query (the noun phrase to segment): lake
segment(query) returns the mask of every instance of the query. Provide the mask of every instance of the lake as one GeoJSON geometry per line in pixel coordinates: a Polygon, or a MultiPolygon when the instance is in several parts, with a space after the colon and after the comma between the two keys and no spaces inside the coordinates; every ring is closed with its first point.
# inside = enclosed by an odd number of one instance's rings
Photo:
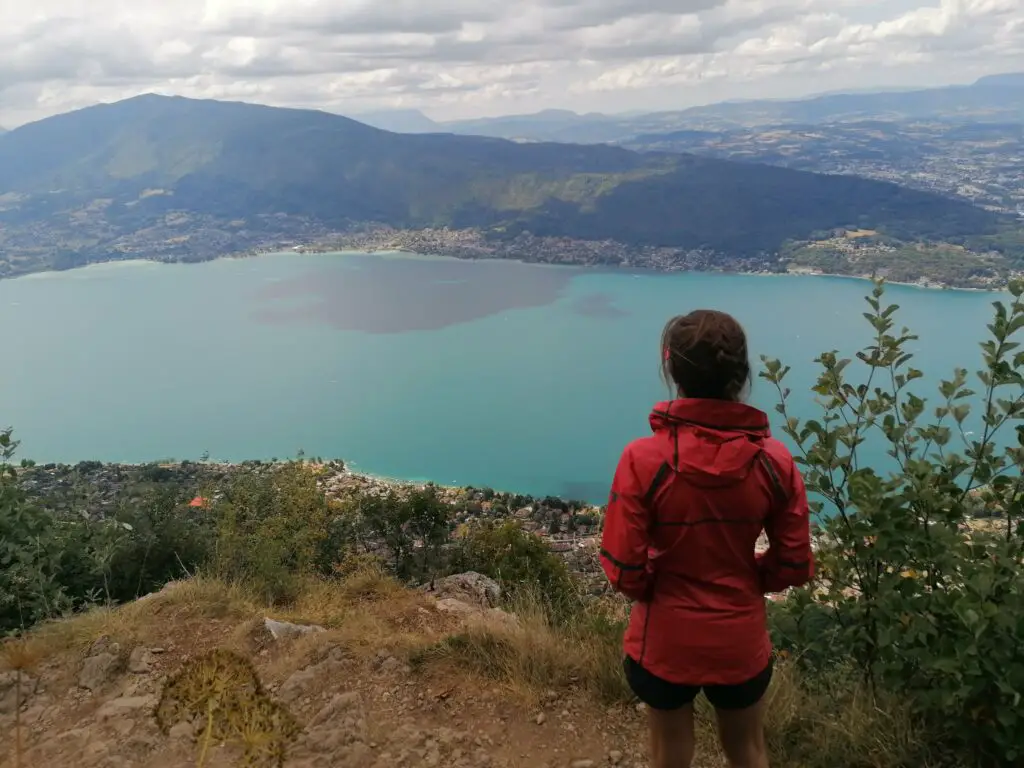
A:
{"type": "MultiPolygon", "coordinates": [[[[815,413],[810,387],[817,373],[812,358],[825,349],[851,353],[871,338],[861,314],[870,283],[844,278],[611,272],[488,261],[472,262],[391,254],[272,255],[190,265],[127,262],[0,281],[0,325],[4,330],[0,422],[12,425],[22,444],[18,455],[42,461],[147,461],[167,458],[262,459],[305,455],[344,458],[357,470],[394,477],[573,497],[603,503],[619,451],[629,439],[648,433],[647,413],[667,393],[658,376],[660,331],[668,317],[704,306],[732,312],[748,329],[753,362],[763,353],[790,363],[798,416],[815,413]]],[[[978,368],[980,340],[991,314],[992,294],[891,286],[887,295],[902,306],[899,318],[921,335],[915,364],[931,377],[947,376],[956,364],[978,368]]],[[[755,378],[751,402],[771,411],[775,392],[755,378]]]]}

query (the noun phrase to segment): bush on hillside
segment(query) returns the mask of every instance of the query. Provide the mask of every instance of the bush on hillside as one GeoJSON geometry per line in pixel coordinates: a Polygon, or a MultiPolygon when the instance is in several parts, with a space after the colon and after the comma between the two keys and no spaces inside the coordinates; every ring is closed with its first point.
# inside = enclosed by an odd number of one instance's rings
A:
{"type": "Polygon", "coordinates": [[[132,534],[110,558],[110,580],[116,602],[133,599],[161,588],[169,581],[198,572],[208,563],[213,551],[214,521],[206,508],[191,508],[178,490],[170,488],[154,489],[139,501],[120,504],[113,518],[115,522],[128,527],[132,534]]]}
{"type": "Polygon", "coordinates": [[[1024,353],[1014,339],[1024,327],[1024,283],[1012,284],[1010,305],[997,301],[989,338],[981,344],[983,364],[973,390],[965,368],[939,384],[939,398],[932,404],[912,390],[922,373],[912,367],[908,345],[917,338],[907,330],[895,331],[896,305],[883,306],[884,286],[878,282],[868,301],[873,342],[855,356],[861,367],[831,351],[816,359],[823,369],[814,388],[822,411],[821,418],[803,421],[789,414],[790,391],[783,385],[789,369],[776,360],[766,360],[763,377],[778,387],[786,433],[794,442],[815,510],[823,519],[818,580],[772,612],[778,641],[816,666],[851,663],[875,690],[899,695],[950,751],[978,756],[979,765],[1009,765],[1024,760],[1024,580],[1020,577],[1024,555],[1024,424],[1024,353]],[[973,530],[969,516],[981,504],[999,510],[1006,525],[999,534],[973,530]],[[865,445],[885,445],[893,471],[869,465],[864,456],[865,445]]]}
{"type": "Polygon", "coordinates": [[[318,486],[316,469],[299,462],[291,462],[274,466],[263,472],[237,474],[221,497],[213,502],[212,513],[218,526],[213,558],[214,573],[228,581],[242,581],[259,593],[271,604],[293,600],[302,576],[330,573],[336,554],[329,549],[332,510],[323,492],[318,486]]]}
{"type": "Polygon", "coordinates": [[[140,497],[122,500],[109,518],[95,520],[85,516],[56,521],[53,531],[53,548],[58,554],[58,579],[73,608],[94,603],[115,604],[135,599],[160,588],[168,582],[194,573],[208,562],[211,553],[214,528],[206,510],[190,510],[179,492],[171,488],[157,488],[145,492],[140,497]]]}
{"type": "Polygon", "coordinates": [[[40,620],[56,614],[66,607],[66,600],[57,577],[58,568],[57,551],[53,545],[54,522],[51,516],[27,503],[23,492],[19,485],[12,461],[18,444],[13,438],[11,429],[0,430],[0,635],[30,626],[40,620]]]}
{"type": "Polygon", "coordinates": [[[131,600],[195,571],[209,560],[212,525],[189,509],[174,489],[151,489],[121,500],[112,514],[105,518],[94,518],[85,510],[76,510],[74,514],[60,515],[27,501],[10,462],[17,446],[8,430],[0,434],[0,623],[0,634],[24,629],[40,621],[95,604],[111,605],[131,600]]]}
{"type": "Polygon", "coordinates": [[[449,564],[449,571],[475,571],[496,579],[514,599],[516,591],[525,588],[536,589],[552,604],[565,605],[578,593],[564,560],[549,550],[547,544],[537,536],[523,529],[517,521],[486,521],[476,522],[468,526],[458,541],[449,564]]]}

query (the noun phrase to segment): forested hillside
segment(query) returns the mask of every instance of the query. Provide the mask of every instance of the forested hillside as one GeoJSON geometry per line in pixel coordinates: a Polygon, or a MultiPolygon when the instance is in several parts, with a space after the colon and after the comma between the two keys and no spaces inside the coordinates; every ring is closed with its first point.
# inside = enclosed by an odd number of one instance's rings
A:
{"type": "Polygon", "coordinates": [[[1013,219],[961,202],[887,183],[669,153],[639,153],[616,147],[512,142],[489,138],[444,134],[398,135],[324,112],[282,109],[245,104],[146,96],[54,117],[11,131],[0,145],[0,275],[134,256],[202,259],[281,242],[301,243],[358,225],[373,224],[408,230],[444,227],[475,231],[495,240],[526,233],[587,241],[610,240],[628,247],[656,247],[706,251],[717,265],[757,257],[769,264],[787,242],[814,239],[837,228],[868,229],[905,241],[943,242],[995,236],[1013,226],[1013,219]]]}

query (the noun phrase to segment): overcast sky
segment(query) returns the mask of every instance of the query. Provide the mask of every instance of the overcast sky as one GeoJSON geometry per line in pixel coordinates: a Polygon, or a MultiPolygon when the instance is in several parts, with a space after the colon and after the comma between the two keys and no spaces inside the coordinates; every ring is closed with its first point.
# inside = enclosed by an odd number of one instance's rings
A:
{"type": "Polygon", "coordinates": [[[9,127],[58,112],[148,92],[252,101],[283,106],[315,107],[342,113],[399,107],[419,107],[436,120],[530,111],[552,107],[611,112],[678,108],[732,98],[779,97],[870,86],[934,85],[970,81],[979,75],[1024,69],[1024,0],[0,0],[0,124],[9,127]]]}

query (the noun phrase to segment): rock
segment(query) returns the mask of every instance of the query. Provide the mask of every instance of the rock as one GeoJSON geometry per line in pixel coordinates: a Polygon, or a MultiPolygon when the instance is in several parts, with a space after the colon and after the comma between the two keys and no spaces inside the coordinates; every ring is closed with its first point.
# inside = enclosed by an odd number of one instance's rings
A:
{"type": "Polygon", "coordinates": [[[295,672],[282,684],[277,696],[285,703],[292,703],[301,697],[314,684],[317,679],[319,671],[316,666],[311,666],[295,672]]]}
{"type": "Polygon", "coordinates": [[[87,656],[93,656],[104,653],[109,653],[115,655],[120,654],[120,645],[112,641],[108,636],[105,635],[98,638],[91,646],[87,656]]]}
{"type": "Polygon", "coordinates": [[[153,709],[156,703],[155,696],[132,696],[115,698],[107,702],[97,711],[96,716],[98,720],[103,721],[117,718],[136,717],[153,709]]]}
{"type": "Polygon", "coordinates": [[[501,589],[497,582],[490,578],[476,572],[466,572],[442,578],[435,581],[432,586],[428,585],[427,589],[436,597],[440,599],[451,598],[482,608],[496,607],[501,597],[501,589]]]}
{"type": "Polygon", "coordinates": [[[570,768],[596,768],[596,762],[590,759],[579,759],[571,762],[570,764],[570,768]]]}
{"type": "Polygon", "coordinates": [[[452,598],[442,598],[437,601],[436,606],[437,610],[445,613],[449,613],[457,615],[467,615],[481,612],[481,608],[460,600],[452,598]]]}
{"type": "Polygon", "coordinates": [[[18,673],[14,671],[0,673],[0,716],[13,714],[20,705],[24,705],[35,692],[38,686],[38,680],[22,672],[20,684],[20,701],[19,697],[19,690],[18,673]]]}
{"type": "Polygon", "coordinates": [[[161,745],[161,739],[158,732],[155,727],[138,733],[134,733],[130,739],[125,745],[130,752],[147,754],[161,745]]]}
{"type": "Polygon", "coordinates": [[[46,704],[38,703],[24,709],[21,716],[22,723],[26,725],[31,725],[39,722],[47,712],[49,708],[46,704]]]}
{"type": "Polygon", "coordinates": [[[62,732],[53,739],[54,744],[60,748],[72,751],[77,751],[82,748],[93,739],[93,736],[87,728],[77,728],[62,732]]]}
{"type": "Polygon", "coordinates": [[[78,680],[78,685],[83,688],[95,692],[101,689],[113,680],[121,669],[121,661],[115,654],[103,652],[87,657],[84,662],[78,680]]]}
{"type": "Polygon", "coordinates": [[[128,662],[128,671],[135,674],[146,674],[152,671],[152,666],[155,662],[155,658],[152,652],[144,647],[140,646],[133,649],[128,662]]]}
{"type": "Polygon", "coordinates": [[[117,698],[113,698],[97,710],[96,719],[123,737],[128,735],[139,722],[152,713],[157,701],[157,696],[121,696],[117,698]]]}
{"type": "Polygon", "coordinates": [[[623,753],[618,750],[611,750],[608,755],[609,763],[612,765],[619,765],[623,758],[623,753]]]}
{"type": "Polygon", "coordinates": [[[546,717],[545,713],[541,712],[535,716],[535,721],[537,725],[542,725],[546,722],[546,717]]]}
{"type": "Polygon", "coordinates": [[[269,618],[264,618],[264,624],[265,628],[274,640],[289,639],[306,635],[312,633],[325,631],[324,628],[316,625],[299,625],[286,622],[279,622],[269,618]]]}
{"type": "Polygon", "coordinates": [[[192,742],[195,738],[193,724],[186,722],[179,722],[169,729],[169,737],[172,741],[181,742],[192,742]]]}
{"type": "Polygon", "coordinates": [[[309,722],[309,728],[314,728],[319,725],[333,720],[341,713],[348,710],[357,708],[359,704],[360,698],[358,692],[349,692],[335,695],[328,704],[323,707],[309,722]]]}

